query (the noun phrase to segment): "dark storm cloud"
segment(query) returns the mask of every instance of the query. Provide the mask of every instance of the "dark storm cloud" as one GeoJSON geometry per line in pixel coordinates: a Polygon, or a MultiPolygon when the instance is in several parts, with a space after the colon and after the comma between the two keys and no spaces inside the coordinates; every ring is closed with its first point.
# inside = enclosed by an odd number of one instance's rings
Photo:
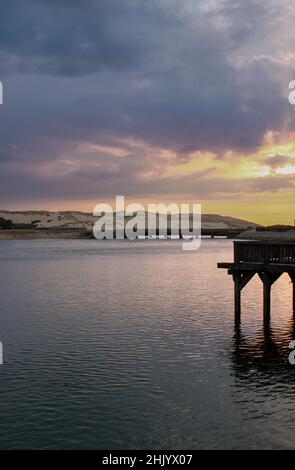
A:
{"type": "Polygon", "coordinates": [[[0,30],[0,54],[2,66],[2,73],[18,71],[22,72],[49,73],[70,76],[91,73],[105,68],[123,69],[134,66],[139,60],[145,46],[146,38],[141,32],[141,22],[145,17],[149,17],[148,1],[142,0],[138,2],[131,0],[58,0],[13,0],[2,0],[1,5],[0,30]]]}
{"type": "Polygon", "coordinates": [[[294,158],[292,157],[278,154],[278,155],[267,157],[264,161],[265,164],[269,166],[272,170],[275,170],[279,168],[282,168],[290,164],[294,163],[294,158]]]}
{"type": "MultiPolygon", "coordinates": [[[[124,69],[136,66],[141,61],[157,62],[181,66],[184,58],[205,61],[214,71],[216,58],[238,47],[255,34],[262,24],[268,24],[276,15],[272,0],[261,2],[254,0],[226,0],[213,3],[214,7],[206,11],[207,2],[202,0],[191,1],[186,0],[27,0],[1,0],[0,32],[0,49],[2,74],[6,71],[39,72],[68,76],[82,75],[99,71],[104,68],[124,69]],[[179,56],[182,51],[184,57],[179,56]]],[[[207,75],[208,69],[204,70],[200,67],[200,75],[207,75]]]]}

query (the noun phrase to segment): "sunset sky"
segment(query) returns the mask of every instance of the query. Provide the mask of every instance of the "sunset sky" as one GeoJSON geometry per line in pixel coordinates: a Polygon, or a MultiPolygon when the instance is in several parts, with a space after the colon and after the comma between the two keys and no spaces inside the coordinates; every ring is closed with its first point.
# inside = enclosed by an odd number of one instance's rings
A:
{"type": "Polygon", "coordinates": [[[295,3],[289,0],[54,0],[2,0],[0,20],[0,79],[4,85],[4,104],[0,106],[0,209],[92,210],[98,202],[113,202],[116,195],[124,195],[129,202],[194,202],[203,204],[203,212],[234,216],[262,223],[293,223],[295,218],[295,107],[288,102],[290,80],[295,80],[295,3]]]}

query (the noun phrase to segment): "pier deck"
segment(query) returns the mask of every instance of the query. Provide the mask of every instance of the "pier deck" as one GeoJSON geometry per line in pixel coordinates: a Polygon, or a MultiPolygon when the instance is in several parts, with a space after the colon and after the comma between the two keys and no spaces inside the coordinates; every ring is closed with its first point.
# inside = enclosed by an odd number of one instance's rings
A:
{"type": "Polygon", "coordinates": [[[271,310],[271,287],[285,272],[289,275],[292,282],[293,290],[293,312],[295,312],[295,242],[283,242],[237,241],[234,244],[234,262],[228,263],[218,263],[218,268],[227,269],[229,275],[232,275],[234,283],[235,299],[235,315],[238,320],[241,314],[241,293],[243,289],[256,274],[258,274],[263,284],[264,315],[265,319],[269,319],[271,310]]]}

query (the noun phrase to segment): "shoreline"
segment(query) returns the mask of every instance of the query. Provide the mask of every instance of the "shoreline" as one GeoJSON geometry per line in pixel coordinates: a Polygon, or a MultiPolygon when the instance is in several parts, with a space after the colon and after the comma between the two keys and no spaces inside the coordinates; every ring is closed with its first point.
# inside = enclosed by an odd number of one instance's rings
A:
{"type": "Polygon", "coordinates": [[[81,229],[77,230],[60,230],[46,229],[42,230],[22,229],[8,229],[6,230],[0,230],[0,240],[28,240],[51,239],[60,239],[64,240],[69,239],[89,239],[93,238],[92,233],[81,229]]]}
{"type": "MultiPolygon", "coordinates": [[[[44,240],[49,239],[72,240],[86,240],[95,239],[93,235],[92,231],[84,229],[44,229],[40,230],[26,229],[2,229],[0,232],[0,240],[44,240]]],[[[230,238],[231,239],[241,240],[277,242],[278,241],[295,242],[295,229],[294,231],[284,232],[267,232],[245,231],[236,237],[230,238]]],[[[215,237],[216,240],[221,238],[215,237]]]]}
{"type": "Polygon", "coordinates": [[[240,240],[245,241],[249,240],[250,241],[254,241],[277,242],[295,242],[295,230],[291,230],[287,231],[248,231],[242,232],[238,238],[240,240]]]}

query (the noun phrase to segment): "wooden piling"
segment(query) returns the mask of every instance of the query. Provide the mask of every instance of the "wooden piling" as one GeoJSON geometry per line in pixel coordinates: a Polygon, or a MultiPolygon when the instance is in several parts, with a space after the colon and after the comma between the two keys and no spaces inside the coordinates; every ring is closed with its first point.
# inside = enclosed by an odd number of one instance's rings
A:
{"type": "Polygon", "coordinates": [[[271,306],[271,274],[267,272],[262,273],[263,291],[263,309],[264,319],[267,320],[270,318],[271,306]]]}
{"type": "Polygon", "coordinates": [[[233,276],[234,281],[235,297],[235,319],[238,320],[240,319],[241,313],[241,291],[239,283],[239,277],[238,273],[235,273],[233,276]]]}

